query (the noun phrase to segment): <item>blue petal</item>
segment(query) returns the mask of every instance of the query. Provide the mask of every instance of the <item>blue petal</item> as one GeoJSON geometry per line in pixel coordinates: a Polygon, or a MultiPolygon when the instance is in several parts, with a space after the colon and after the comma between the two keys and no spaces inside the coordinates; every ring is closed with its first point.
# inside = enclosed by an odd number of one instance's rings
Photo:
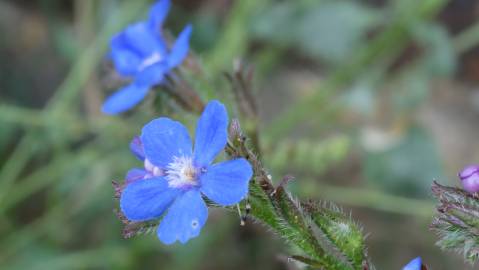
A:
{"type": "Polygon", "coordinates": [[[116,69],[118,73],[124,76],[129,76],[134,75],[137,71],[140,65],[141,61],[140,57],[132,51],[124,49],[112,49],[111,53],[110,51],[110,56],[116,69]]]}
{"type": "Polygon", "coordinates": [[[226,206],[238,203],[247,195],[248,189],[248,185],[253,173],[251,165],[247,160],[241,158],[239,159],[225,161],[208,167],[206,173],[200,176],[201,186],[200,191],[213,201],[218,204],[226,206]]]}
{"type": "Polygon", "coordinates": [[[408,263],[402,270],[421,270],[422,266],[422,261],[420,257],[417,257],[408,263]]]}
{"type": "Polygon", "coordinates": [[[122,49],[126,50],[128,49],[128,45],[125,41],[123,32],[121,32],[116,34],[111,38],[110,42],[110,46],[112,50],[122,50],[122,49]]]}
{"type": "Polygon", "coordinates": [[[108,98],[104,103],[102,107],[103,113],[111,115],[117,114],[127,110],[133,107],[141,101],[145,97],[149,90],[149,87],[141,87],[133,83],[127,86],[120,89],[108,98]]]}
{"type": "MultiPolygon", "coordinates": [[[[134,51],[130,46],[128,42],[125,38],[125,36],[124,32],[120,32],[112,37],[110,42],[110,46],[112,51],[117,50],[125,50],[129,51],[134,52],[134,51]]],[[[140,56],[138,55],[137,55],[138,57],[140,56]]]]}
{"type": "Polygon", "coordinates": [[[137,168],[132,168],[134,169],[129,170],[126,175],[125,178],[125,184],[130,184],[139,180],[142,180],[148,173],[146,170],[137,168]]]}
{"type": "Polygon", "coordinates": [[[169,0],[159,0],[150,8],[149,19],[149,23],[151,28],[157,31],[160,31],[161,27],[161,26],[167,15],[170,9],[171,4],[169,0]]]}
{"type": "Polygon", "coordinates": [[[112,60],[117,72],[124,76],[129,76],[134,75],[137,71],[142,61],[141,56],[127,44],[129,43],[126,40],[123,31],[113,37],[110,42],[111,52],[110,50],[109,56],[112,60]]]}
{"type": "Polygon", "coordinates": [[[217,101],[212,101],[207,104],[197,124],[196,133],[194,155],[195,165],[201,167],[209,165],[214,159],[224,148],[227,141],[227,133],[228,117],[226,109],[224,105],[217,101]]]}
{"type": "Polygon", "coordinates": [[[162,168],[166,168],[168,164],[172,162],[174,157],[191,156],[192,148],[191,140],[188,134],[186,127],[180,123],[167,118],[162,117],[151,121],[143,127],[141,137],[147,159],[153,164],[162,168]]]}
{"type": "Polygon", "coordinates": [[[168,67],[167,67],[166,63],[162,62],[157,62],[159,63],[156,63],[146,67],[136,75],[135,80],[136,85],[146,86],[150,87],[160,83],[163,79],[168,67]]]}
{"type": "Polygon", "coordinates": [[[153,178],[134,182],[126,186],[121,195],[120,202],[120,206],[121,210],[130,221],[144,221],[160,217],[163,213],[173,202],[177,196],[181,194],[181,190],[168,187],[167,180],[161,177],[157,178],[153,178]]]}
{"type": "Polygon", "coordinates": [[[189,43],[192,30],[192,26],[188,24],[179,35],[174,44],[168,57],[168,65],[170,69],[171,69],[177,66],[183,62],[184,58],[188,55],[189,47],[189,43]]]}
{"type": "Polygon", "coordinates": [[[158,227],[158,237],[164,244],[171,244],[178,240],[184,244],[190,239],[198,236],[207,219],[208,214],[208,210],[200,194],[197,190],[193,189],[178,197],[172,205],[158,227]]]}
{"type": "Polygon", "coordinates": [[[163,40],[162,40],[159,32],[154,31],[150,28],[148,26],[147,22],[140,22],[131,25],[127,27],[123,33],[124,34],[124,38],[127,44],[145,58],[149,57],[155,52],[161,55],[166,55],[166,47],[163,40]]]}
{"type": "Polygon", "coordinates": [[[136,136],[135,136],[130,143],[130,149],[133,154],[140,160],[143,161],[145,158],[145,156],[142,142],[141,141],[140,137],[136,136]]]}

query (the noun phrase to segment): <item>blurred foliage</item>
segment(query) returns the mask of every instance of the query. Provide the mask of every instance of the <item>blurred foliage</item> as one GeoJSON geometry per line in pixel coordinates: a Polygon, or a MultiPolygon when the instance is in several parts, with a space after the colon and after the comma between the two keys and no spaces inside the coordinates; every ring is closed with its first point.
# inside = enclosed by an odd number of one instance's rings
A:
{"type": "Polygon", "coordinates": [[[269,42],[298,49],[308,55],[333,64],[347,61],[366,37],[367,32],[378,26],[382,17],[379,11],[354,1],[302,1],[294,2],[282,2],[266,9],[259,11],[252,26],[253,37],[269,42]]]}
{"type": "MultiPolygon", "coordinates": [[[[254,86],[260,111],[259,127],[260,157],[276,177],[291,172],[299,176],[291,186],[299,195],[329,200],[355,207],[355,219],[361,219],[371,236],[366,242],[379,269],[396,268],[412,257],[420,255],[435,269],[457,269],[461,262],[455,257],[440,256],[426,232],[433,209],[431,201],[424,192],[433,179],[443,176],[444,157],[435,140],[438,134],[432,134],[418,116],[419,112],[435,95],[437,80],[454,80],[458,71],[465,72],[461,57],[475,47],[479,40],[479,25],[475,16],[453,35],[448,26],[453,23],[437,15],[459,10],[461,22],[466,20],[472,1],[413,0],[399,1],[189,1],[177,1],[167,24],[174,34],[189,20],[194,24],[193,47],[198,53],[198,70],[185,68],[180,71],[204,99],[219,98],[230,106],[232,116],[238,116],[240,110],[233,105],[230,83],[221,75],[237,57],[244,57],[257,67],[254,86]],[[379,130],[381,136],[368,140],[371,130],[379,130]]],[[[128,23],[144,16],[150,1],[88,0],[66,1],[0,1],[0,125],[0,269],[288,269],[298,266],[284,259],[282,246],[273,235],[251,222],[240,228],[238,216],[214,210],[200,237],[185,245],[164,246],[151,235],[125,240],[121,239],[120,223],[111,211],[115,206],[110,180],[121,179],[128,168],[139,165],[128,151],[128,142],[149,119],[167,113],[193,126],[193,115],[186,113],[164,93],[158,93],[155,102],[146,102],[135,111],[120,118],[103,117],[95,105],[100,103],[109,85],[108,66],[105,56],[110,36],[128,23]]]]}
{"type": "Polygon", "coordinates": [[[323,173],[334,164],[343,160],[349,152],[351,145],[350,139],[343,135],[321,140],[318,142],[311,141],[306,139],[298,141],[285,140],[272,146],[265,145],[264,147],[269,153],[270,151],[271,158],[266,161],[272,170],[276,172],[280,172],[286,174],[292,169],[296,170],[302,173],[319,174],[323,173]],[[268,150],[269,146],[273,149],[268,150]]]}
{"type": "Polygon", "coordinates": [[[232,158],[241,157],[246,158],[252,165],[254,169],[254,179],[250,182],[248,199],[244,203],[244,210],[250,203],[250,212],[251,218],[261,222],[283,239],[286,243],[298,249],[299,255],[290,255],[293,260],[303,263],[309,268],[316,269],[344,270],[363,269],[375,269],[367,254],[367,249],[364,241],[365,237],[360,226],[354,220],[335,205],[330,203],[322,203],[311,199],[305,202],[300,201],[284,189],[287,183],[292,180],[292,176],[284,176],[280,183],[274,186],[272,182],[273,178],[262,165],[260,161],[247,145],[248,143],[241,130],[239,123],[235,121],[231,125],[229,135],[229,143],[226,149],[227,154],[232,158]]]}
{"type": "Polygon", "coordinates": [[[418,197],[427,197],[430,191],[431,179],[440,178],[441,166],[435,146],[431,141],[431,137],[423,130],[419,128],[413,128],[409,130],[408,134],[393,146],[384,151],[365,151],[365,162],[364,167],[365,178],[373,182],[377,186],[392,193],[404,195],[412,195],[418,197]]]}

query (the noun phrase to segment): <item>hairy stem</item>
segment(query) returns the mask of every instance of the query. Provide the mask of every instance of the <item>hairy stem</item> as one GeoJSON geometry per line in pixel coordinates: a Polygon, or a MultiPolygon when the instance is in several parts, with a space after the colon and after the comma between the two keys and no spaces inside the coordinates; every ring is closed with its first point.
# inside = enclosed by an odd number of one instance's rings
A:
{"type": "Polygon", "coordinates": [[[251,181],[248,200],[251,207],[250,213],[253,219],[258,221],[270,228],[287,242],[301,250],[303,254],[290,257],[316,269],[341,270],[374,269],[367,255],[361,228],[337,207],[333,205],[311,201],[302,203],[285,190],[285,185],[292,177],[285,177],[277,187],[273,185],[272,178],[255,154],[247,145],[246,138],[243,134],[237,120],[232,120],[229,132],[229,142],[226,149],[227,154],[232,158],[242,157],[247,159],[254,167],[254,179],[251,181]]]}

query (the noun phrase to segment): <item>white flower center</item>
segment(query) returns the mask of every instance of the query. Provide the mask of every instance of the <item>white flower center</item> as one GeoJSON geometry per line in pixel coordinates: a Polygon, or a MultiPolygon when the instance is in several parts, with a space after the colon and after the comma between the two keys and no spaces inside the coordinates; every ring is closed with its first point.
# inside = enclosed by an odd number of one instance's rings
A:
{"type": "Polygon", "coordinates": [[[198,171],[193,165],[193,161],[191,157],[187,157],[181,156],[183,157],[174,157],[172,162],[167,166],[166,171],[166,178],[168,181],[170,187],[175,187],[194,186],[198,185],[197,178],[198,171]]]}
{"type": "Polygon", "coordinates": [[[162,60],[162,56],[157,52],[152,53],[149,57],[144,60],[143,61],[138,68],[140,72],[141,71],[145,69],[145,68],[158,62],[162,60]]]}

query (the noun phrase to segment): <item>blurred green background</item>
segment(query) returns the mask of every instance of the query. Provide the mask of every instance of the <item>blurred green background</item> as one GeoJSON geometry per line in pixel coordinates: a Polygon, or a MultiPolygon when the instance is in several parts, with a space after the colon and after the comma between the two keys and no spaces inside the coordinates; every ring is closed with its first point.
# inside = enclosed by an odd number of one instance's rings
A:
{"type": "MultiPolygon", "coordinates": [[[[333,201],[339,204],[364,226],[370,254],[378,269],[398,269],[413,257],[421,256],[432,269],[472,269],[459,255],[441,252],[434,244],[435,236],[428,228],[435,206],[429,190],[432,179],[458,186],[455,174],[466,164],[476,162],[479,157],[479,117],[479,2],[467,0],[405,0],[397,1],[375,0],[342,1],[326,0],[273,1],[241,0],[176,0],[165,26],[176,35],[188,21],[195,26],[191,44],[205,70],[196,84],[204,98],[218,98],[226,102],[232,98],[230,87],[222,74],[232,70],[233,59],[241,58],[255,67],[255,90],[260,110],[261,157],[276,179],[289,172],[297,178],[289,187],[299,197],[333,201]]],[[[298,269],[287,257],[290,250],[264,227],[252,222],[241,228],[237,214],[214,208],[200,236],[185,245],[163,246],[153,234],[125,240],[121,236],[121,224],[112,212],[116,206],[110,180],[121,179],[129,168],[142,165],[129,153],[128,142],[147,121],[162,114],[168,114],[194,126],[194,116],[186,114],[160,92],[161,106],[145,103],[136,110],[120,117],[105,117],[98,111],[104,97],[113,89],[110,66],[105,56],[110,36],[132,21],[145,17],[150,0],[123,1],[117,0],[0,0],[0,197],[0,269],[298,269]]]]}

